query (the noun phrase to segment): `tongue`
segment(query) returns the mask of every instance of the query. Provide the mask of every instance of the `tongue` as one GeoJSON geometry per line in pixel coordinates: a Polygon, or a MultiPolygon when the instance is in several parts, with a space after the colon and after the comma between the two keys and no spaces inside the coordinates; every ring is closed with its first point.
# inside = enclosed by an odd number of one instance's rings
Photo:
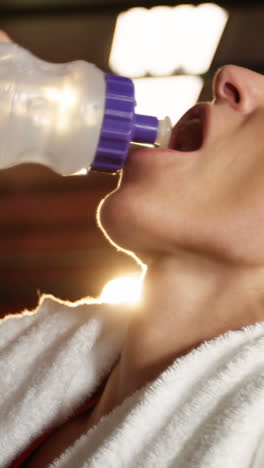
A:
{"type": "Polygon", "coordinates": [[[203,129],[202,122],[199,118],[194,118],[184,123],[183,123],[181,128],[179,128],[175,145],[175,149],[179,151],[185,151],[185,152],[198,150],[201,147],[203,138],[203,129]]]}

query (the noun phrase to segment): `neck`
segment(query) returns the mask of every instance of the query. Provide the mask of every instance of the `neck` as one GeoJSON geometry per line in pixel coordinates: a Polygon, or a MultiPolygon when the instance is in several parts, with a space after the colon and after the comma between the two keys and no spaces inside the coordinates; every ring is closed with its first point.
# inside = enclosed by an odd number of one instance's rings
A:
{"type": "Polygon", "coordinates": [[[203,342],[229,330],[236,330],[253,323],[264,320],[264,296],[263,292],[264,278],[264,269],[259,267],[249,268],[232,266],[185,253],[176,257],[162,257],[152,262],[147,271],[145,279],[145,292],[143,302],[138,308],[131,321],[126,341],[118,364],[109,380],[109,384],[105,398],[102,403],[104,413],[106,413],[147,382],[154,379],[176,358],[183,355],[203,342]]]}

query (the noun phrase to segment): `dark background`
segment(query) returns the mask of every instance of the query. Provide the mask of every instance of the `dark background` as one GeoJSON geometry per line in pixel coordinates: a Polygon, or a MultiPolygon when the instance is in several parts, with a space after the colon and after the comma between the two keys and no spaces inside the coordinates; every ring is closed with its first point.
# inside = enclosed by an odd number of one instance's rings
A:
{"type": "MultiPolygon", "coordinates": [[[[95,211],[100,199],[117,185],[118,176],[95,174],[79,177],[61,177],[40,165],[23,165],[0,172],[0,315],[19,311],[24,308],[33,308],[42,292],[51,293],[63,299],[75,300],[85,296],[97,296],[107,281],[117,276],[139,271],[132,259],[114,249],[104,238],[96,226],[95,211]]],[[[5,30],[13,39],[43,59],[52,62],[64,62],[81,59],[94,63],[104,71],[109,71],[108,61],[116,18],[119,12],[134,6],[177,5],[178,2],[123,1],[119,2],[108,0],[0,0],[0,28],[5,30]]],[[[212,76],[219,66],[231,63],[247,67],[264,74],[264,6],[250,1],[239,4],[232,2],[217,3],[229,10],[230,18],[209,72],[204,76],[205,84],[199,100],[211,99],[211,88],[212,76]]],[[[173,47],[181,46],[174,43],[173,47]]]]}

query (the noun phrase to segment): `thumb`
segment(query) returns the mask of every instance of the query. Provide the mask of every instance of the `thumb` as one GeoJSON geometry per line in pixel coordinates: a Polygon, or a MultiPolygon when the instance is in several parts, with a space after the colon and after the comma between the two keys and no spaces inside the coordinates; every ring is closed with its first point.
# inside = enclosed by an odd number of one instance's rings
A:
{"type": "Polygon", "coordinates": [[[2,30],[0,30],[0,42],[12,42],[10,37],[9,37],[7,33],[2,30]]]}

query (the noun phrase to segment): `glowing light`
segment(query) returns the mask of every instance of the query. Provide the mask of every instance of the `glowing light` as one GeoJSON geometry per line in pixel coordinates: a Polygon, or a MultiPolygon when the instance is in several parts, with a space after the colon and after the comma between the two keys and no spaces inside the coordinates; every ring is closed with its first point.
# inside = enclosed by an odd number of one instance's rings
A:
{"type": "Polygon", "coordinates": [[[67,86],[62,87],[64,88],[47,88],[45,92],[45,96],[50,100],[53,101],[57,101],[63,106],[68,107],[74,105],[76,101],[76,94],[75,90],[71,87],[67,86]]]}
{"type": "Polygon", "coordinates": [[[51,101],[59,101],[60,99],[61,94],[58,88],[52,88],[50,87],[46,89],[44,95],[51,101]]]}
{"type": "Polygon", "coordinates": [[[147,19],[148,11],[144,8],[139,7],[137,8],[133,8],[120,14],[117,19],[110,56],[109,63],[112,69],[117,73],[132,77],[144,76],[146,72],[146,62],[145,64],[147,46],[146,43],[147,34],[145,34],[145,27],[148,23],[147,19]]]}
{"type": "Polygon", "coordinates": [[[203,84],[202,78],[194,76],[180,76],[157,78],[149,78],[135,79],[134,81],[137,100],[138,104],[135,111],[140,114],[154,115],[161,119],[167,116],[171,119],[172,124],[175,124],[184,113],[192,106],[196,103],[199,97],[203,84]]]}
{"type": "Polygon", "coordinates": [[[78,171],[72,174],[73,175],[86,175],[88,174],[88,170],[85,168],[83,168],[78,171]]]}
{"type": "Polygon", "coordinates": [[[192,40],[186,41],[190,30],[185,30],[185,38],[188,48],[186,51],[186,58],[183,62],[184,71],[187,73],[200,74],[206,73],[210,67],[227,22],[228,18],[228,12],[216,4],[200,4],[198,7],[193,9],[193,13],[192,24],[188,27],[192,29],[192,40]]]}
{"type": "Polygon", "coordinates": [[[137,276],[129,276],[125,277],[121,277],[114,279],[110,281],[105,285],[99,298],[101,302],[116,304],[121,303],[137,303],[141,300],[142,286],[142,280],[137,276]]]}
{"type": "Polygon", "coordinates": [[[61,132],[67,131],[68,128],[72,121],[72,114],[76,111],[77,103],[77,94],[75,89],[70,86],[65,85],[61,88],[47,88],[45,91],[45,96],[49,101],[54,103],[56,106],[55,114],[56,112],[56,119],[55,121],[57,130],[61,132]]]}
{"type": "MultiPolygon", "coordinates": [[[[177,13],[177,9],[166,6],[157,6],[148,11],[149,18],[146,18],[146,23],[148,22],[147,42],[146,43],[147,47],[145,60],[146,68],[146,72],[153,76],[170,75],[179,67],[175,60],[175,53],[177,48],[181,49],[182,45],[177,44],[174,39],[175,17],[172,13],[176,11],[177,13]]],[[[142,41],[146,41],[146,32],[145,37],[142,41]]]]}
{"type": "Polygon", "coordinates": [[[120,14],[117,19],[110,56],[109,64],[113,71],[119,74],[131,77],[139,77],[148,74],[155,76],[168,75],[178,72],[197,74],[204,74],[209,68],[229,17],[227,11],[218,5],[211,3],[205,3],[198,6],[190,5],[179,5],[175,7],[160,6],[149,9],[139,7],[133,8],[120,14]]]}

